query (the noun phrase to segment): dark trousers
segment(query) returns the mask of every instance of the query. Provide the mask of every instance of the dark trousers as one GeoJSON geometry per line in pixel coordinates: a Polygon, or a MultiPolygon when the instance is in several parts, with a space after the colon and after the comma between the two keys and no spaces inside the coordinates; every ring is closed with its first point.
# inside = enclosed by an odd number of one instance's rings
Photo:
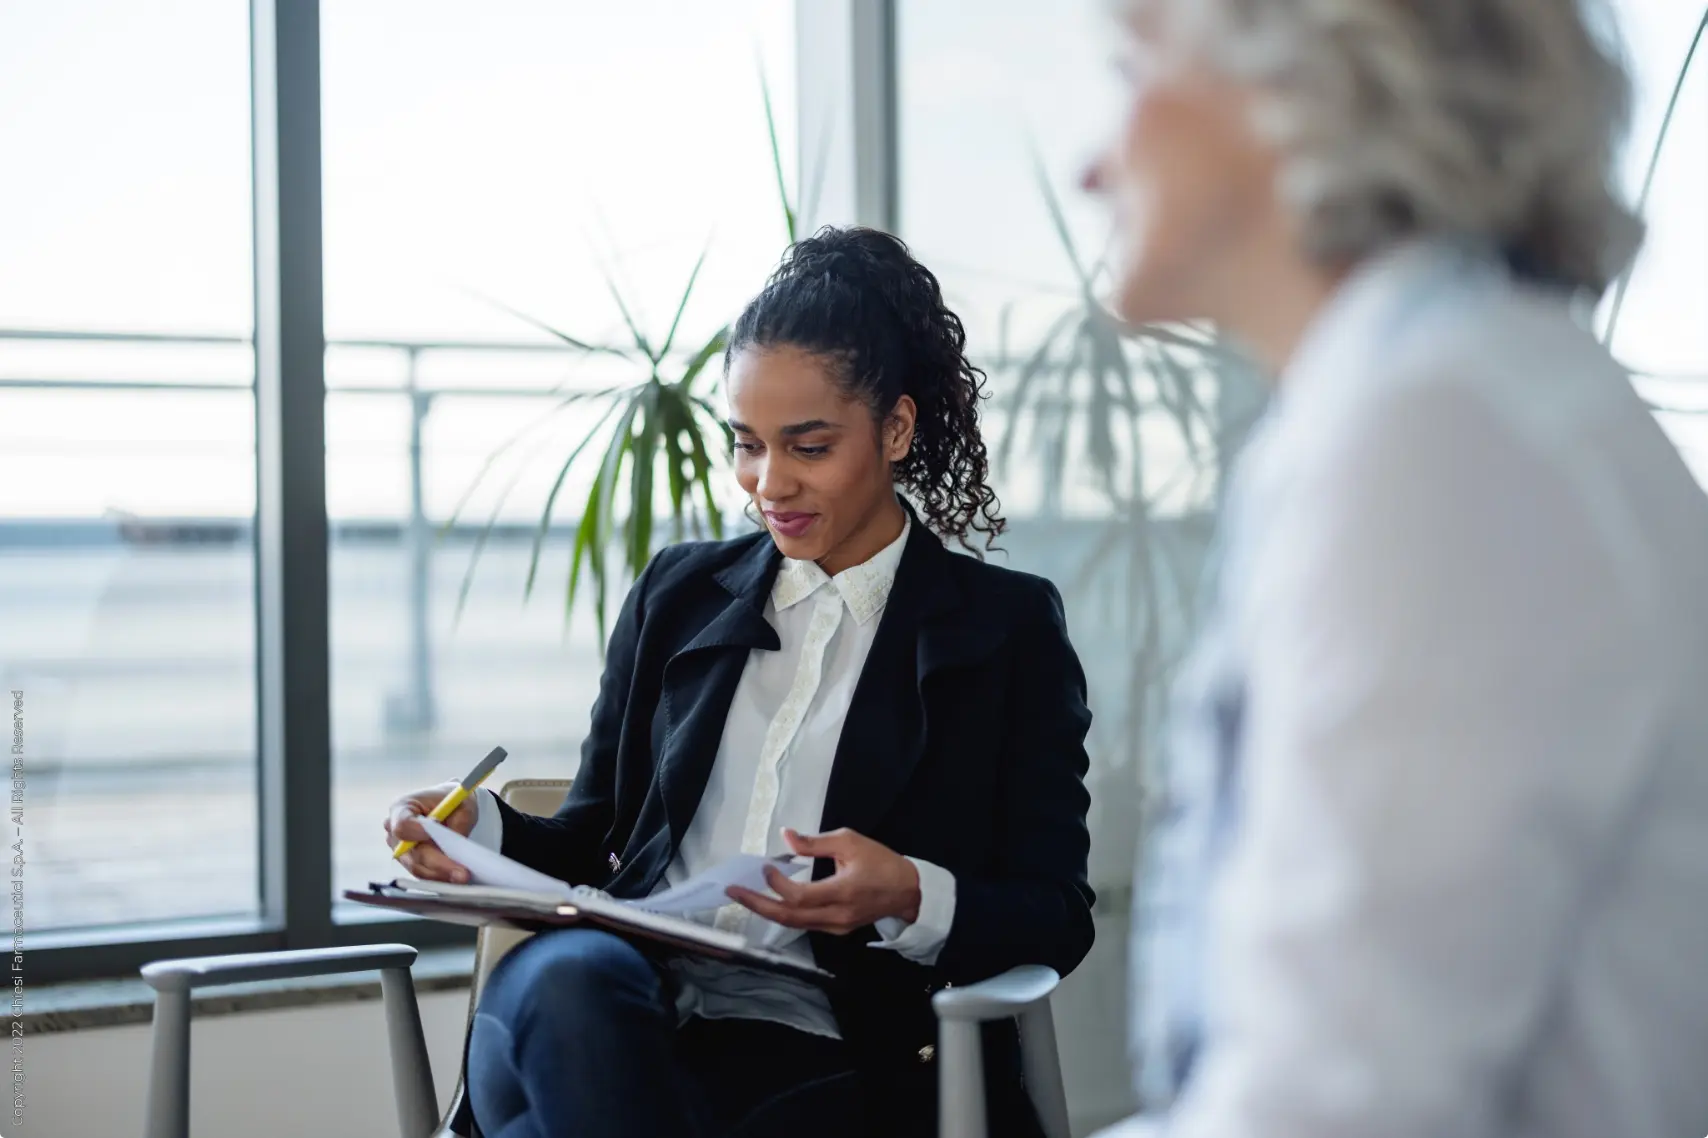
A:
{"type": "Polygon", "coordinates": [[[543,931],[515,948],[497,965],[480,999],[468,1045],[467,1072],[470,1106],[484,1138],[768,1138],[777,1135],[861,1135],[861,1096],[842,1043],[765,1021],[692,1019],[679,1028],[661,971],[639,951],[612,935],[584,928],[543,931]]]}

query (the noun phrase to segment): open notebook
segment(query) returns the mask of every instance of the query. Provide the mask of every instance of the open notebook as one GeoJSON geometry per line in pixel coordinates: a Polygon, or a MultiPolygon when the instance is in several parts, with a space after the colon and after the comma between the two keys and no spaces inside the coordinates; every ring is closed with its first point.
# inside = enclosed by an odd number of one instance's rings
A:
{"type": "Polygon", "coordinates": [[[764,867],[774,865],[786,872],[807,865],[788,857],[739,856],[672,888],[639,900],[620,900],[587,886],[574,886],[531,869],[427,819],[423,824],[443,851],[471,871],[471,883],[457,884],[405,877],[344,892],[345,899],[454,923],[477,925],[494,924],[530,930],[585,925],[601,928],[650,950],[707,957],[824,984],[835,979],[830,973],[787,955],[753,944],[743,935],[689,919],[687,914],[713,911],[729,903],[725,890],[733,884],[765,892],[764,867]]]}

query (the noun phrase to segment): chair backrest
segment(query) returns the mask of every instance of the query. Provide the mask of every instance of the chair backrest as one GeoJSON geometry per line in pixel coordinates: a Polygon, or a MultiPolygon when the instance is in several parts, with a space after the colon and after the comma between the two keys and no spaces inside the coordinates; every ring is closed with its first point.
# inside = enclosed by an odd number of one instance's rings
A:
{"type": "MultiPolygon", "coordinates": [[[[526,931],[483,925],[477,934],[469,1001],[465,1024],[471,1023],[485,983],[500,959],[532,934],[526,931]]],[[[541,815],[552,815],[562,803],[571,785],[571,779],[516,779],[505,783],[497,792],[499,798],[522,813],[541,815]]],[[[465,1091],[460,1064],[458,1079],[437,1138],[463,1138],[462,1132],[453,1128],[453,1121],[460,1112],[465,1091]]]]}
{"type": "MultiPolygon", "coordinates": [[[[571,779],[517,779],[504,783],[497,795],[507,804],[525,814],[552,815],[562,804],[571,784],[571,779]]],[[[526,931],[497,927],[482,927],[477,936],[470,995],[469,1016],[471,1020],[486,980],[500,959],[512,949],[532,934],[526,931]]]]}

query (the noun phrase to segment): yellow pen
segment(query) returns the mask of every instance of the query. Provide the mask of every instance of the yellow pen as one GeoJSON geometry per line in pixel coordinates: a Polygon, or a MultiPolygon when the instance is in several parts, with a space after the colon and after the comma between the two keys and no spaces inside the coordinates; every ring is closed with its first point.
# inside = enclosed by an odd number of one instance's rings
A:
{"type": "MultiPolygon", "coordinates": [[[[455,811],[507,756],[506,749],[495,746],[428,815],[433,820],[443,822],[455,811]]],[[[393,851],[393,858],[400,857],[418,844],[412,840],[403,840],[393,851]]]]}

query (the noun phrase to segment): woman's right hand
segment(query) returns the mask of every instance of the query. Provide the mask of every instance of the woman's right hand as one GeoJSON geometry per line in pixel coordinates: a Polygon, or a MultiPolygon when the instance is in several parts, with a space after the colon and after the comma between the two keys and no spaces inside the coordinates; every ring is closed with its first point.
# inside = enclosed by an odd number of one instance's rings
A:
{"type": "MultiPolygon", "coordinates": [[[[451,781],[403,795],[394,802],[384,823],[388,846],[394,849],[402,841],[411,840],[418,843],[396,861],[412,876],[420,879],[466,883],[469,878],[468,870],[445,854],[428,836],[420,821],[460,784],[451,781]]],[[[459,834],[467,836],[474,827],[478,814],[478,795],[472,794],[442,823],[459,834]]]]}

